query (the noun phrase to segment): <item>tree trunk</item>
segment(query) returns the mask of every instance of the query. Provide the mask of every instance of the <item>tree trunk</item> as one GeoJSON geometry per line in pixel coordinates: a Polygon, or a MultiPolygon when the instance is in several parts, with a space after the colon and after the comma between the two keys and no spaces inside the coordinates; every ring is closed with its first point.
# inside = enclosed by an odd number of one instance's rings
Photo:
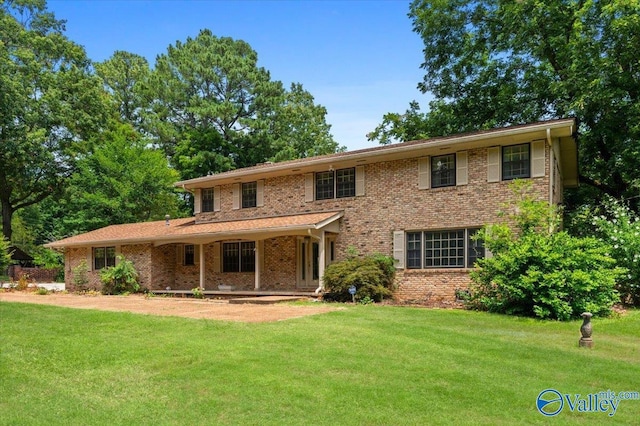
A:
{"type": "Polygon", "coordinates": [[[11,224],[14,211],[13,207],[9,200],[1,199],[2,221],[2,229],[4,236],[7,240],[11,241],[12,233],[12,229],[11,224]]]}

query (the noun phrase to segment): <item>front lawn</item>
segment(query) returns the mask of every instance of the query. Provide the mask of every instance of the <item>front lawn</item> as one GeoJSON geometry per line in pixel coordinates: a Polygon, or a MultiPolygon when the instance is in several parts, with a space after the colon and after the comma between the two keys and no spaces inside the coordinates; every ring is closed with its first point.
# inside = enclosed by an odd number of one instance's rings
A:
{"type": "MultiPolygon", "coordinates": [[[[546,424],[550,421],[536,410],[536,399],[541,391],[550,388],[569,394],[592,394],[602,391],[640,391],[640,310],[617,319],[593,319],[595,349],[578,348],[580,322],[546,322],[465,311],[375,306],[356,306],[326,314],[272,323],[236,323],[84,310],[0,302],[0,424],[129,425],[208,425],[217,424],[268,425],[299,424],[314,425],[523,424],[546,424]]],[[[564,408],[552,421],[559,424],[634,424],[640,416],[640,400],[621,401],[613,418],[604,413],[581,413],[564,408]]]]}

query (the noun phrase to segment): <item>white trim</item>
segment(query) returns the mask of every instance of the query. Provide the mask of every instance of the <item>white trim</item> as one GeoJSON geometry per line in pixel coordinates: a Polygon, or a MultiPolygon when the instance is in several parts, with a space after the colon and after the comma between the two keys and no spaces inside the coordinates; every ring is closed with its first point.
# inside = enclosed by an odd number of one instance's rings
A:
{"type": "Polygon", "coordinates": [[[196,188],[198,189],[194,189],[193,196],[194,194],[194,214],[198,214],[201,213],[201,202],[202,192],[200,188],[196,188]]]}
{"type": "Polygon", "coordinates": [[[456,185],[468,185],[468,155],[467,151],[461,151],[456,153],[456,185]]]}
{"type": "Polygon", "coordinates": [[[305,202],[313,202],[314,200],[314,173],[309,173],[305,174],[305,202]]]}
{"type": "Polygon", "coordinates": [[[395,265],[396,269],[405,269],[405,231],[393,231],[393,257],[395,261],[395,265]]]}
{"type": "Polygon", "coordinates": [[[365,170],[364,166],[355,166],[355,196],[365,196],[365,170]]]}
{"type": "Polygon", "coordinates": [[[501,149],[500,145],[495,147],[491,147],[487,149],[487,182],[499,182],[501,179],[501,149]]]}
{"type": "Polygon", "coordinates": [[[430,179],[430,157],[423,157],[418,159],[418,189],[429,189],[431,184],[430,179]]]}

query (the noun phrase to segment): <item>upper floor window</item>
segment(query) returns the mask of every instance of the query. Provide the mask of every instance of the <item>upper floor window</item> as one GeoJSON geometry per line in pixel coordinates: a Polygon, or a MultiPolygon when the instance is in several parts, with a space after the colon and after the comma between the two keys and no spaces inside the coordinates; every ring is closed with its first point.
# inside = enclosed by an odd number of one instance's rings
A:
{"type": "Polygon", "coordinates": [[[315,173],[315,199],[320,200],[336,198],[352,197],[355,196],[356,190],[356,177],[355,168],[349,168],[343,169],[315,173]]]}
{"type": "Polygon", "coordinates": [[[257,182],[242,183],[242,190],[241,194],[242,198],[242,208],[249,208],[257,206],[257,182]]]}
{"type": "Polygon", "coordinates": [[[433,268],[472,268],[476,260],[485,256],[485,251],[483,242],[474,238],[479,229],[459,229],[450,230],[415,232],[407,232],[406,237],[406,264],[408,269],[433,268]]]}
{"type": "Polygon", "coordinates": [[[214,212],[214,188],[206,188],[201,190],[201,212],[214,212]]]}
{"type": "Polygon", "coordinates": [[[520,178],[530,178],[530,144],[526,144],[506,146],[502,147],[502,180],[510,180],[520,178]]]}
{"type": "Polygon", "coordinates": [[[446,155],[431,157],[431,186],[434,188],[439,187],[452,186],[456,186],[456,169],[455,154],[448,154],[446,155]]]}
{"type": "Polygon", "coordinates": [[[116,253],[115,246],[109,247],[97,247],[93,249],[94,269],[98,270],[102,269],[106,267],[111,267],[115,266],[116,253]]]}

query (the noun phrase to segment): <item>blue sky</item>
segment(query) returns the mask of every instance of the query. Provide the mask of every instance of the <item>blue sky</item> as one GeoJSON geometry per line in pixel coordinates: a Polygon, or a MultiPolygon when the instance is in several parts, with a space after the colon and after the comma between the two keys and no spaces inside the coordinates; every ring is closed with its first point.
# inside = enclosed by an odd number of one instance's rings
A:
{"type": "Polygon", "coordinates": [[[415,88],[425,73],[420,69],[423,46],[408,17],[409,1],[378,0],[304,1],[140,0],[48,0],[48,8],[59,19],[67,19],[66,34],[71,40],[84,46],[92,61],[102,61],[109,58],[117,49],[139,54],[147,58],[153,67],[157,55],[165,53],[169,45],[196,36],[201,29],[208,28],[218,37],[226,36],[247,41],[258,54],[259,65],[270,71],[272,79],[282,81],[288,88],[291,82],[299,82],[315,97],[315,101],[328,109],[327,122],[332,125],[331,132],[338,143],[352,150],[374,146],[376,142],[367,142],[366,134],[377,126],[386,112],[404,112],[411,100],[418,100],[424,108],[429,100],[415,88]]]}

